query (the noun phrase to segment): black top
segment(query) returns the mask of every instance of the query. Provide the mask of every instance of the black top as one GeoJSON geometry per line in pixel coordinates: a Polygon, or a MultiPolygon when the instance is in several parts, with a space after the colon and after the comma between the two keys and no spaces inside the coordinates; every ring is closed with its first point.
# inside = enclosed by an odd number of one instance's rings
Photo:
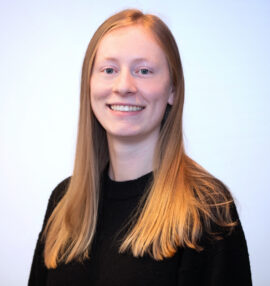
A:
{"type": "MultiPolygon", "coordinates": [[[[131,253],[119,254],[118,249],[120,245],[119,241],[125,232],[125,226],[136,207],[147,185],[151,181],[153,174],[149,173],[135,180],[120,182],[112,181],[105,170],[103,176],[97,229],[89,260],[85,260],[83,264],[76,262],[60,265],[55,269],[47,269],[44,264],[43,255],[44,246],[40,241],[40,234],[36,246],[28,286],[38,285],[57,286],[67,285],[72,286],[92,285],[115,286],[171,285],[186,286],[200,285],[211,286],[243,285],[247,286],[251,285],[251,277],[248,252],[246,242],[240,221],[231,235],[224,234],[224,239],[211,242],[207,240],[204,244],[204,250],[200,252],[187,248],[180,248],[172,258],[156,261],[147,255],[142,258],[134,258],[131,253]]],[[[50,198],[43,225],[43,229],[52,211],[63,195],[71,178],[67,178],[55,188],[50,198]]],[[[236,209],[234,209],[233,216],[238,219],[236,209]]]]}

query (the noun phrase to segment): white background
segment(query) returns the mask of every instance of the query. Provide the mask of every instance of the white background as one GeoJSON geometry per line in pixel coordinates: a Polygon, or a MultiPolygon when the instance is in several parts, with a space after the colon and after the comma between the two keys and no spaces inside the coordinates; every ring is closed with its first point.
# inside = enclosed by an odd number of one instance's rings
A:
{"type": "Polygon", "coordinates": [[[182,58],[186,83],[186,95],[184,111],[184,127],[186,148],[189,155],[228,186],[236,198],[249,249],[254,285],[259,286],[270,285],[269,262],[269,185],[268,180],[270,168],[269,141],[269,126],[270,36],[270,1],[257,0],[159,1],[67,1],[1,0],[0,7],[0,188],[1,195],[0,220],[0,284],[10,286],[26,285],[36,241],[41,225],[49,196],[53,188],[63,179],[71,174],[76,140],[81,68],[86,47],[96,28],[110,15],[124,8],[134,7],[158,15],[168,24],[176,38],[182,58]]]}

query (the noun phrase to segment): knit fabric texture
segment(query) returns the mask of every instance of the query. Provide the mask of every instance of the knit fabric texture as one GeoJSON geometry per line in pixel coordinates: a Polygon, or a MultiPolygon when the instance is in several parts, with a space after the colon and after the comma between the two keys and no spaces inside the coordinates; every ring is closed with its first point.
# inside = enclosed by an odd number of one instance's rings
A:
{"type": "Polygon", "coordinates": [[[43,252],[44,246],[40,239],[42,232],[51,213],[67,189],[70,178],[65,179],[55,188],[50,197],[42,228],[36,246],[28,283],[29,286],[60,286],[64,285],[75,286],[91,285],[108,286],[140,286],[153,285],[204,286],[217,286],[252,285],[248,251],[244,234],[235,205],[232,210],[234,219],[238,220],[238,224],[230,236],[224,232],[222,240],[204,240],[204,251],[198,252],[189,248],[179,248],[175,256],[157,262],[148,255],[139,258],[133,257],[130,252],[119,254],[118,249],[127,230],[130,219],[138,207],[141,198],[153,177],[152,172],[134,180],[119,182],[111,180],[108,175],[108,167],[101,176],[101,197],[99,206],[98,223],[94,240],[90,253],[90,258],[82,263],[74,261],[67,264],[61,264],[55,269],[47,269],[44,263],[43,252]]]}

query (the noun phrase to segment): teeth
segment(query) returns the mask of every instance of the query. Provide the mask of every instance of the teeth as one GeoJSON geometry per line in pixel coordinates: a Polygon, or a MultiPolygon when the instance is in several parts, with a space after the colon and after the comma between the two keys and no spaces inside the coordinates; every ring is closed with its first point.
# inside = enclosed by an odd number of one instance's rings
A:
{"type": "Polygon", "coordinates": [[[112,110],[119,111],[124,111],[129,112],[138,111],[143,109],[143,107],[137,106],[120,105],[119,105],[110,105],[110,107],[112,110]]]}

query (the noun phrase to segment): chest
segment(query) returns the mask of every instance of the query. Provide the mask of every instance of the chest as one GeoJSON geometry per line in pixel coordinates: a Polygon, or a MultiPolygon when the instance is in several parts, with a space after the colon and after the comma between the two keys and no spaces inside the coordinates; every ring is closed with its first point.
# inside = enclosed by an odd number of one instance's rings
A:
{"type": "Polygon", "coordinates": [[[74,286],[93,285],[104,286],[113,285],[121,286],[128,285],[132,286],[155,285],[176,285],[177,281],[177,270],[179,263],[179,253],[171,258],[165,259],[162,261],[155,261],[149,255],[141,258],[135,258],[129,253],[119,254],[118,249],[121,242],[121,238],[125,231],[125,227],[129,220],[132,213],[137,205],[137,201],[131,200],[125,203],[117,201],[104,202],[100,211],[98,225],[94,241],[90,255],[90,259],[83,262],[83,264],[75,262],[60,266],[55,269],[49,270],[47,278],[47,286],[60,286],[65,285],[74,286]]]}
{"type": "Polygon", "coordinates": [[[177,285],[178,254],[171,258],[160,261],[156,261],[147,256],[142,258],[136,258],[129,254],[119,254],[117,249],[110,243],[102,242],[100,246],[94,250],[89,260],[85,260],[83,264],[76,262],[61,266],[48,272],[47,281],[47,286],[60,286],[67,285],[72,286],[93,285],[106,286],[111,285],[124,286],[128,285],[132,286],[153,285],[177,285]]]}

